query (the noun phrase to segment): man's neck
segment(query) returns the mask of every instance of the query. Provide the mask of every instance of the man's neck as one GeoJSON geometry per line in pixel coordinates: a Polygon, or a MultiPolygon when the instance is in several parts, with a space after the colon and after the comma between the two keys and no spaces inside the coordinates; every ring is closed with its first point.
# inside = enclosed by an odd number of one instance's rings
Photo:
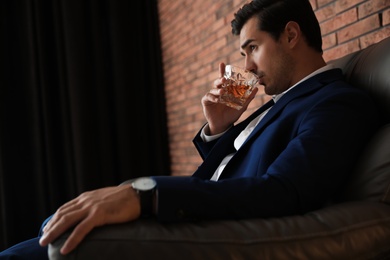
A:
{"type": "Polygon", "coordinates": [[[297,85],[306,80],[318,74],[327,70],[333,69],[335,67],[331,64],[323,64],[325,65],[321,67],[312,72],[306,76],[304,77],[299,81],[289,88],[283,92],[279,94],[275,95],[272,96],[273,99],[275,103],[286,93],[292,89],[297,85]]]}

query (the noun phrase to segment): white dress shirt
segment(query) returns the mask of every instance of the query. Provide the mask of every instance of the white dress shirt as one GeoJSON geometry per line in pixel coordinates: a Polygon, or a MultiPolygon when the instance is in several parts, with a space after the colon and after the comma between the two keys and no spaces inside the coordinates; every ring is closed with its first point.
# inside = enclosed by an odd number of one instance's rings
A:
{"type": "MultiPolygon", "coordinates": [[[[242,145],[257,125],[272,107],[270,107],[250,122],[246,127],[237,137],[234,142],[234,146],[237,151],[242,145]]],[[[286,93],[300,83],[317,74],[333,68],[333,65],[326,65],[307,76],[282,93],[277,95],[272,96],[275,103],[286,93]]],[[[216,181],[218,180],[223,170],[235,153],[231,153],[224,158],[214,173],[211,180],[216,181]]],[[[201,137],[203,141],[208,142],[213,140],[219,137],[224,134],[227,130],[224,132],[213,136],[209,136],[205,134],[205,128],[209,126],[206,124],[201,132],[201,137]]]]}

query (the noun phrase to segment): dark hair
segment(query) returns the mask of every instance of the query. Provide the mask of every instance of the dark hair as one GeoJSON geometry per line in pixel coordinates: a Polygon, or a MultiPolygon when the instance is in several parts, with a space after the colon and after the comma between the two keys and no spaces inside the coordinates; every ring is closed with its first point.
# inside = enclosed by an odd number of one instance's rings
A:
{"type": "Polygon", "coordinates": [[[247,21],[254,16],[257,16],[259,22],[258,29],[267,32],[276,40],[278,40],[286,25],[290,21],[294,21],[298,23],[304,36],[309,46],[322,53],[322,39],[320,27],[317,19],[310,3],[309,0],[254,0],[242,6],[235,14],[235,18],[231,21],[232,31],[233,35],[239,35],[242,28],[247,21]]]}

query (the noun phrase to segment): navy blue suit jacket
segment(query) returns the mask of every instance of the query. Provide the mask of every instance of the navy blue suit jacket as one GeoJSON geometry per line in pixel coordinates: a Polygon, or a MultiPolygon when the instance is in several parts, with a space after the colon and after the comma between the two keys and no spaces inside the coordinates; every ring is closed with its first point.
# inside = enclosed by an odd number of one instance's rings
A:
{"type": "Polygon", "coordinates": [[[288,92],[270,109],[245,142],[228,163],[217,182],[209,181],[222,159],[234,149],[233,144],[234,140],[250,121],[266,109],[270,104],[264,105],[244,121],[232,127],[221,137],[211,142],[203,142],[199,132],[193,141],[204,161],[191,177],[154,176],[158,186],[158,218],[163,221],[171,221],[205,219],[234,219],[260,217],[276,217],[303,213],[323,206],[346,179],[363,145],[368,137],[377,126],[377,120],[375,106],[367,94],[345,83],[342,78],[342,72],[337,68],[318,74],[299,84],[288,92]]]}

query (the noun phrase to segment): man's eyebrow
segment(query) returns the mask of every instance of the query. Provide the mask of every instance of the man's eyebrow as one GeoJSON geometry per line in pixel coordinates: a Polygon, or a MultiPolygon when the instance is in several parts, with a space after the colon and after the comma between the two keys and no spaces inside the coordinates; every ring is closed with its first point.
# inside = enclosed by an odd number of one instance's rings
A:
{"type": "Polygon", "coordinates": [[[241,45],[241,49],[243,49],[247,47],[247,45],[248,45],[253,41],[255,40],[253,39],[249,39],[247,40],[241,45]]]}
{"type": "MultiPolygon", "coordinates": [[[[254,42],[254,39],[250,39],[246,40],[241,46],[241,49],[245,49],[253,40],[254,42]]],[[[241,54],[242,56],[246,56],[245,55],[242,51],[241,54]]]]}

